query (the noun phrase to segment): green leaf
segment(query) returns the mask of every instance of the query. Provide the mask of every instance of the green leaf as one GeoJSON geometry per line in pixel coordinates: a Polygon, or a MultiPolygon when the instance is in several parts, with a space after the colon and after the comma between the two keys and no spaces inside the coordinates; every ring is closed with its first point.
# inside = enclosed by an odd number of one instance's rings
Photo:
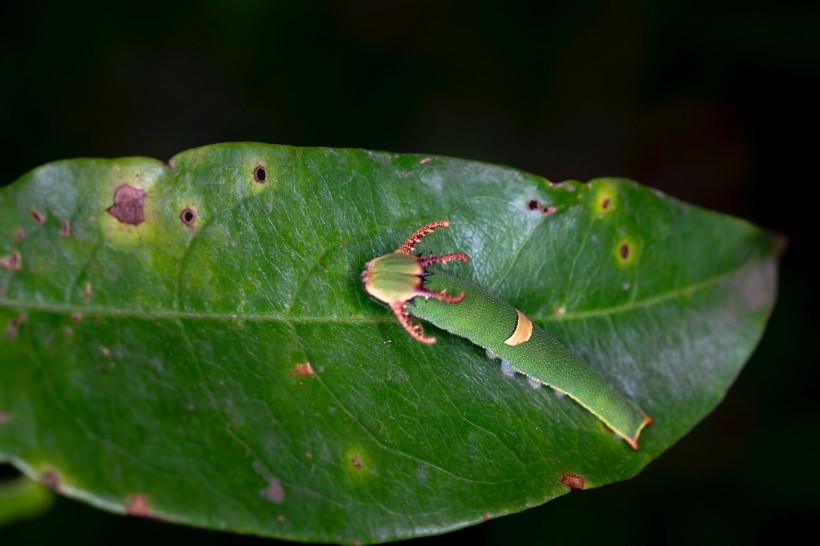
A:
{"type": "Polygon", "coordinates": [[[25,477],[20,477],[7,481],[0,481],[0,527],[18,520],[39,515],[51,506],[53,499],[53,494],[48,488],[25,477]]]}
{"type": "Polygon", "coordinates": [[[719,403],[759,339],[774,302],[779,239],[745,222],[692,207],[620,178],[557,184],[513,169],[442,157],[250,144],[223,144],[182,152],[167,164],[144,158],[66,160],[37,168],[0,193],[0,323],[7,330],[0,343],[0,457],[65,494],[107,509],[206,527],[301,540],[367,543],[439,533],[538,505],[578,487],[595,487],[633,476],[690,430],[719,403]],[[595,367],[655,419],[635,452],[571,399],[531,388],[521,376],[507,377],[469,341],[427,327],[440,341],[432,347],[413,342],[386,309],[364,295],[359,277],[366,261],[392,251],[421,225],[442,218],[453,225],[420,244],[422,252],[466,252],[472,261],[449,268],[516,306],[595,367]]]}

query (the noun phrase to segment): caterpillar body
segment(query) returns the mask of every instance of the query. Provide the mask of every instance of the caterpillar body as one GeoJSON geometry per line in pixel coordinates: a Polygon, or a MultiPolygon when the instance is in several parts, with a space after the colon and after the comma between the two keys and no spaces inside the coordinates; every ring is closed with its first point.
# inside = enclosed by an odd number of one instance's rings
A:
{"type": "Polygon", "coordinates": [[[489,294],[472,282],[439,272],[432,276],[427,267],[455,260],[468,262],[469,258],[461,253],[423,257],[412,254],[423,237],[439,228],[450,226],[446,220],[426,225],[416,232],[394,252],[371,260],[361,274],[365,290],[370,296],[389,307],[400,323],[411,336],[422,343],[433,344],[437,338],[425,334],[422,325],[412,321],[406,303],[414,301],[413,315],[452,333],[466,338],[489,351],[532,380],[549,386],[573,399],[599,419],[637,451],[639,434],[652,420],[638,405],[621,393],[596,371],[557,340],[529,320],[523,313],[504,301],[489,294]]]}

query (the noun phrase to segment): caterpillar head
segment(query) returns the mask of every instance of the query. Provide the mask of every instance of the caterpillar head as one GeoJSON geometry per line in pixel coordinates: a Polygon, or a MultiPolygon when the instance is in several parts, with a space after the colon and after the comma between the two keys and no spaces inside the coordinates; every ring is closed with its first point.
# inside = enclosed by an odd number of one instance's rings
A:
{"type": "Polygon", "coordinates": [[[430,273],[426,270],[429,266],[455,260],[468,262],[469,258],[463,253],[453,253],[437,256],[420,257],[412,254],[416,245],[426,235],[441,227],[449,227],[449,221],[437,221],[427,225],[417,231],[394,252],[374,259],[367,263],[362,274],[362,279],[365,291],[376,300],[388,306],[406,331],[415,339],[423,343],[431,344],[437,341],[435,337],[425,335],[421,325],[410,321],[410,313],[405,306],[416,297],[434,298],[447,303],[458,303],[466,296],[463,292],[456,296],[450,295],[443,291],[433,291],[425,288],[425,277],[430,273]]]}

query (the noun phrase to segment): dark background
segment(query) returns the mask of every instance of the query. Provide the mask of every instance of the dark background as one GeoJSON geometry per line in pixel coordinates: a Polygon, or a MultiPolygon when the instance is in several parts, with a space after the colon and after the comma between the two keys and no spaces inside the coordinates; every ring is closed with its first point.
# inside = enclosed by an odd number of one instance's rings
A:
{"type": "MultiPolygon", "coordinates": [[[[690,202],[742,217],[790,237],[783,263],[778,304],[762,342],[722,405],[682,441],[630,482],[574,493],[536,509],[415,544],[496,543],[764,544],[820,535],[820,481],[817,470],[820,418],[818,275],[808,262],[817,248],[817,170],[820,85],[820,2],[635,1],[483,2],[465,0],[267,1],[179,2],[6,3],[0,10],[0,111],[2,115],[0,186],[45,162],[70,157],[144,155],[164,159],[191,147],[225,141],[256,141],[297,145],[351,147],[449,155],[511,165],[558,181],[610,175],[629,177],[690,202]]],[[[275,541],[193,529],[104,513],[62,498],[45,516],[0,528],[2,545],[63,542],[93,545],[195,540],[201,544],[269,544],[275,541]]]]}

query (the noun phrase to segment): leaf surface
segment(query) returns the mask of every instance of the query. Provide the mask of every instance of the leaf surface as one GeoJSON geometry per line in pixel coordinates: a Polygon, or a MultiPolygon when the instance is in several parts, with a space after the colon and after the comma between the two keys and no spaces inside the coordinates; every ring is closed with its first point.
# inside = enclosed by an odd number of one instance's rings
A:
{"type": "Polygon", "coordinates": [[[213,528],[300,540],[368,543],[439,533],[538,505],[578,487],[591,488],[631,477],[682,437],[719,403],[758,341],[774,302],[779,239],[743,221],[699,209],[619,178],[557,184],[514,169],[442,157],[242,143],[216,145],[182,152],[167,163],[144,158],[66,160],[37,168],[0,192],[0,324],[0,457],[66,494],[107,509],[213,528]],[[452,227],[429,236],[418,248],[426,253],[465,252],[472,262],[447,267],[516,306],[596,368],[654,418],[634,452],[575,402],[503,374],[478,346],[427,326],[440,340],[432,347],[413,342],[386,309],[364,295],[359,277],[366,261],[392,251],[422,224],[447,218],[452,227]]]}

